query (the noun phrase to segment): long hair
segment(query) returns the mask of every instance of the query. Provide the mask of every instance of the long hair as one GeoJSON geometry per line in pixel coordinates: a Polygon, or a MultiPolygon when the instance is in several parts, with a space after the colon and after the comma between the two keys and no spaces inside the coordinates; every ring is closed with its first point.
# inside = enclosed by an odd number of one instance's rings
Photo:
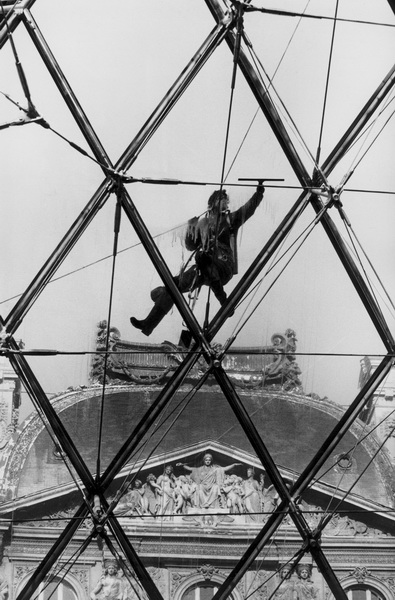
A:
{"type": "Polygon", "coordinates": [[[226,197],[227,195],[226,190],[215,190],[210,196],[208,200],[208,210],[211,210],[218,206],[222,198],[226,197]]]}

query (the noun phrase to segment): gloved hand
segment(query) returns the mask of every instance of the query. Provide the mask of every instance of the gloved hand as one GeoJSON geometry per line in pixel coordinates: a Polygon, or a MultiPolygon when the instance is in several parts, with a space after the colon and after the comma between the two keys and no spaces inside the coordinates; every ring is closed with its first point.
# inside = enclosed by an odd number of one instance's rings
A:
{"type": "Polygon", "coordinates": [[[261,179],[263,180],[258,180],[257,191],[262,192],[260,193],[264,193],[265,191],[265,187],[263,185],[263,181],[265,180],[261,179]]]}

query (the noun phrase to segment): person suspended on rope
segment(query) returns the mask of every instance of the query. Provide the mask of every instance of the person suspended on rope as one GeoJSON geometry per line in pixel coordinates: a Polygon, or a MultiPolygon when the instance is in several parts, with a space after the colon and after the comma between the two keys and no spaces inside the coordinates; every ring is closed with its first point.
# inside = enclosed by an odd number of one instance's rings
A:
{"type": "MultiPolygon", "coordinates": [[[[237,234],[240,227],[252,216],[262,200],[265,189],[261,180],[259,180],[255,193],[243,206],[233,212],[229,212],[229,200],[226,190],[217,190],[212,193],[208,201],[207,211],[203,216],[191,218],[188,222],[185,243],[187,250],[194,252],[195,264],[188,268],[184,268],[179,275],[174,277],[174,281],[181,293],[191,292],[206,284],[210,288],[221,305],[225,303],[227,296],[224,287],[237,272],[237,234]]],[[[165,286],[160,286],[152,290],[151,295],[154,305],[146,318],[141,320],[131,316],[130,323],[148,337],[174,305],[173,300],[165,286]]]]}

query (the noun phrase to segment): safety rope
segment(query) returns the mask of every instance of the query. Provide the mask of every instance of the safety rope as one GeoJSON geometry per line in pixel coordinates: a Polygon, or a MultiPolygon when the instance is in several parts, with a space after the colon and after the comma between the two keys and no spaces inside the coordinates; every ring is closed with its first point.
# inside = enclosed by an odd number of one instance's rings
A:
{"type": "MultiPolygon", "coordinates": [[[[221,172],[220,194],[223,189],[228,148],[233,105],[240,48],[243,28],[243,6],[240,2],[235,9],[237,9],[236,22],[236,31],[233,55],[233,65],[231,79],[229,102],[227,117],[227,121],[224,145],[221,172]]],[[[221,218],[220,203],[221,201],[219,196],[214,238],[214,245],[212,249],[212,258],[214,258],[218,250],[218,240],[221,218]]],[[[206,306],[204,322],[204,329],[207,329],[209,321],[210,299],[212,287],[208,286],[206,306]]]]}

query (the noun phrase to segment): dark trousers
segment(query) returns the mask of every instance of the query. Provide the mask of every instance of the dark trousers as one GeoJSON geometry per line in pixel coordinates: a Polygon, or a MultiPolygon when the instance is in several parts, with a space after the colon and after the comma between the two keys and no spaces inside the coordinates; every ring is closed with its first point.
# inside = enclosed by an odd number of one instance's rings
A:
{"type": "MultiPolygon", "coordinates": [[[[174,282],[181,293],[191,292],[199,288],[203,285],[209,286],[222,306],[227,297],[223,287],[233,277],[233,265],[228,261],[223,261],[212,257],[204,253],[196,254],[196,264],[181,272],[180,275],[174,277],[174,282]]],[[[174,303],[170,295],[163,285],[152,290],[151,295],[152,300],[166,312],[170,311],[174,303]]]]}

